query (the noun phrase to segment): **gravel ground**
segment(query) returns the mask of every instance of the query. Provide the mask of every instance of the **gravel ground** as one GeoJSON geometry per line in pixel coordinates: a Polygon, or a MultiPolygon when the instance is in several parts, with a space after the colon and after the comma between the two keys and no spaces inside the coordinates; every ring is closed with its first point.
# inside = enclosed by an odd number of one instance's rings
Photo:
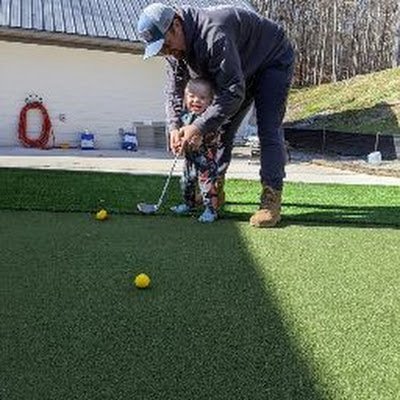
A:
{"type": "Polygon", "coordinates": [[[293,156],[294,161],[296,157],[303,158],[308,158],[310,163],[318,165],[337,168],[339,169],[357,172],[369,174],[373,175],[388,176],[400,178],[400,159],[394,160],[384,160],[378,164],[372,164],[368,163],[366,158],[345,157],[339,156],[330,156],[315,154],[303,154],[299,153],[293,156]]]}
{"type": "MultiPolygon", "coordinates": [[[[373,175],[388,176],[400,178],[400,159],[394,160],[383,160],[379,165],[367,163],[367,157],[362,158],[358,157],[347,157],[336,155],[330,155],[297,151],[298,150],[290,150],[290,163],[305,163],[344,170],[373,175]]],[[[258,160],[258,157],[251,157],[250,147],[237,147],[234,151],[235,157],[246,157],[250,160],[258,160]]]]}
{"type": "MultiPolygon", "coordinates": [[[[161,150],[141,150],[135,153],[118,150],[102,150],[82,151],[78,149],[55,149],[45,150],[16,148],[0,148],[0,167],[73,170],[115,172],[120,172],[136,174],[168,174],[170,170],[173,156],[161,150]]],[[[322,155],[291,151],[291,159],[286,168],[286,182],[293,182],[390,185],[400,186],[400,160],[383,162],[378,166],[369,165],[365,160],[334,157],[327,157],[322,155]]],[[[248,179],[259,180],[259,156],[252,157],[250,147],[235,147],[234,152],[234,157],[228,172],[228,178],[248,179]]],[[[180,175],[183,162],[180,158],[174,172],[175,175],[180,175]]]]}
{"type": "Polygon", "coordinates": [[[389,161],[383,161],[378,165],[369,164],[366,160],[360,159],[343,160],[341,159],[314,159],[313,162],[315,164],[325,166],[331,166],[336,168],[365,173],[375,175],[396,177],[400,178],[400,159],[389,161]]]}

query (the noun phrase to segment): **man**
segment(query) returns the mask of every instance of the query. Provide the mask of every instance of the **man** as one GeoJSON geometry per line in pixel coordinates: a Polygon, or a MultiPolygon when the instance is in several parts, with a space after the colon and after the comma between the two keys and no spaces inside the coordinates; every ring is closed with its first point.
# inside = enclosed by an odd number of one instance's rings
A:
{"type": "Polygon", "coordinates": [[[198,146],[204,134],[222,130],[222,139],[225,149],[220,161],[222,175],[230,161],[234,135],[254,100],[256,110],[261,157],[260,175],[262,186],[260,209],[251,217],[250,222],[255,227],[273,227],[281,220],[281,195],[283,186],[285,159],[284,141],[281,126],[285,111],[287,97],[293,72],[294,52],[281,27],[269,20],[261,17],[253,12],[230,6],[221,6],[198,9],[187,7],[175,9],[160,3],[154,3],[144,9],[141,14],[138,23],[139,36],[146,44],[144,59],[160,54],[166,57],[168,82],[167,93],[167,115],[171,149],[178,154],[184,145],[198,146]],[[204,113],[190,125],[182,127],[180,121],[185,83],[190,78],[201,77],[212,81],[215,89],[215,99],[204,113]]]}

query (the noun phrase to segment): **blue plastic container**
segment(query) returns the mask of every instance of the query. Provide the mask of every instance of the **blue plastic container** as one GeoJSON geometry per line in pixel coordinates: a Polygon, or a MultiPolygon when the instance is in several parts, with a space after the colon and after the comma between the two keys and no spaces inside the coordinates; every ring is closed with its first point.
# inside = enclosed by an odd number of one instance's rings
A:
{"type": "Polygon", "coordinates": [[[124,132],[123,136],[122,147],[124,150],[133,151],[137,151],[138,149],[138,142],[136,133],[132,132],[124,132]]]}
{"type": "Polygon", "coordinates": [[[83,132],[85,133],[81,133],[81,149],[84,150],[93,150],[94,148],[94,134],[87,131],[83,132]]]}

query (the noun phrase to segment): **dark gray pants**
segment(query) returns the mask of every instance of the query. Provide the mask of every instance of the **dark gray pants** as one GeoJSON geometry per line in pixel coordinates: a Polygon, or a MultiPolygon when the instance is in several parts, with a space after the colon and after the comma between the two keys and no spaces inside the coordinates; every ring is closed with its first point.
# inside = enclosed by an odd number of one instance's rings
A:
{"type": "Polygon", "coordinates": [[[232,155],[233,139],[241,123],[249,110],[251,105],[254,101],[256,111],[258,134],[260,141],[260,159],[261,163],[260,174],[261,182],[277,190],[282,190],[285,173],[286,152],[284,142],[282,123],[286,108],[286,103],[293,74],[293,62],[286,64],[278,64],[267,67],[258,72],[248,84],[246,90],[246,97],[240,109],[232,119],[222,127],[222,134],[221,139],[225,149],[224,153],[219,160],[220,164],[229,163],[232,155]]]}

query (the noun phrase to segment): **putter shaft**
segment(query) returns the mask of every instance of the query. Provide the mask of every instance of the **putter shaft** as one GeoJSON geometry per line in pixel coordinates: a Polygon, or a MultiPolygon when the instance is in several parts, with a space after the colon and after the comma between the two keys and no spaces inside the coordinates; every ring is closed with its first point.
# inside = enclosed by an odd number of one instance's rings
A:
{"type": "Polygon", "coordinates": [[[153,214],[157,212],[160,208],[164,200],[165,195],[171,179],[172,175],[177,163],[179,155],[176,155],[174,159],[167,178],[164,185],[159,199],[157,203],[156,204],[138,203],[137,206],[138,211],[144,214],[153,214]]]}

